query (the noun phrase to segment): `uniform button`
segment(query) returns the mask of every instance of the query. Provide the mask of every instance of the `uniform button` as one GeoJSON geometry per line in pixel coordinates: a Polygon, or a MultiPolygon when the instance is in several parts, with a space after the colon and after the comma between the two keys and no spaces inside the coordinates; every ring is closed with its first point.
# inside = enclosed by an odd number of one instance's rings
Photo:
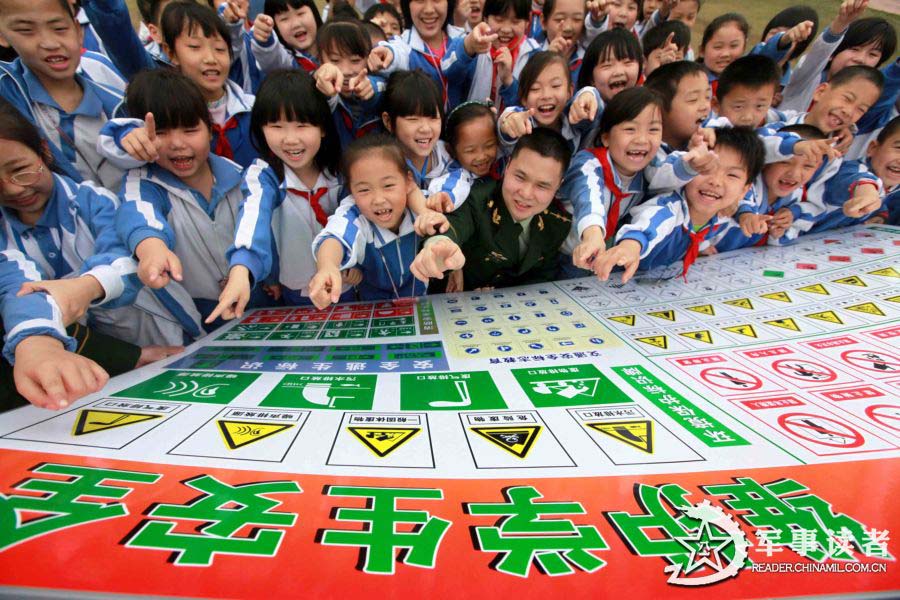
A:
{"type": "Polygon", "coordinates": [[[49,252],[48,255],[49,258],[54,258],[56,257],[56,253],[54,252],[49,252]]]}

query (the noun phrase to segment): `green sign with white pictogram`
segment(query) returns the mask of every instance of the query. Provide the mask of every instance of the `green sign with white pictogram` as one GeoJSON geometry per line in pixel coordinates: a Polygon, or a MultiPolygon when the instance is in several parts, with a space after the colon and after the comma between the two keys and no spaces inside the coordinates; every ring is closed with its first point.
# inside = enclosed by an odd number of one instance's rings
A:
{"type": "Polygon", "coordinates": [[[296,375],[292,374],[285,376],[260,404],[260,406],[276,407],[351,410],[371,410],[373,405],[377,375],[296,375]]]}
{"type": "Polygon", "coordinates": [[[217,404],[227,404],[236,398],[258,378],[259,374],[243,373],[188,371],[175,370],[166,372],[112,395],[118,397],[153,400],[171,400],[217,404]]]}
{"type": "Polygon", "coordinates": [[[620,390],[594,366],[589,364],[552,367],[513,369],[512,374],[535,407],[556,407],[629,402],[632,400],[620,390]]]}
{"type": "Polygon", "coordinates": [[[507,407],[488,371],[477,372],[406,374],[401,375],[401,410],[469,410],[502,409],[507,407]]]}

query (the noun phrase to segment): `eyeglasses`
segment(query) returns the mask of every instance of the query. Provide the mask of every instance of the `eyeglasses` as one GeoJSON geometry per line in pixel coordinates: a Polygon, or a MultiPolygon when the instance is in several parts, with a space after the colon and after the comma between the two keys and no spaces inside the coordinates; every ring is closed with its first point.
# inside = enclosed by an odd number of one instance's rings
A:
{"type": "Polygon", "coordinates": [[[41,164],[36,171],[21,171],[16,173],[10,177],[0,179],[1,181],[19,186],[26,187],[34,184],[39,180],[43,173],[45,168],[43,164],[41,164]]]}

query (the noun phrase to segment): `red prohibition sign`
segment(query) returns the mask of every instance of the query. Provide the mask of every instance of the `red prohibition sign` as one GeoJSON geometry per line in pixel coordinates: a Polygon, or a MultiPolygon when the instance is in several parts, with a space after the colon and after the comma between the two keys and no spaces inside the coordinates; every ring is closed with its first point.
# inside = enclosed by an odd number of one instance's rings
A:
{"type": "Polygon", "coordinates": [[[771,366],[776,372],[789,378],[802,381],[827,382],[834,381],[837,377],[836,372],[826,366],[814,362],[794,359],[782,359],[773,362],[771,366]]]}
{"type": "Polygon", "coordinates": [[[877,404],[866,407],[865,413],[869,418],[883,426],[896,431],[900,431],[900,407],[886,404],[877,404]]]}
{"type": "Polygon", "coordinates": [[[730,390],[749,391],[753,391],[761,388],[763,383],[762,380],[751,373],[739,369],[718,367],[705,369],[700,373],[700,377],[706,382],[714,386],[730,390]]]}
{"type": "Polygon", "coordinates": [[[900,361],[897,357],[882,351],[850,350],[842,353],[841,358],[846,362],[855,366],[871,371],[883,373],[888,373],[900,371],[900,361]]]}
{"type": "Polygon", "coordinates": [[[789,413],[779,416],[778,422],[781,427],[792,434],[802,439],[827,446],[839,448],[855,448],[864,444],[865,440],[859,432],[847,425],[830,418],[806,413],[789,413]]]}

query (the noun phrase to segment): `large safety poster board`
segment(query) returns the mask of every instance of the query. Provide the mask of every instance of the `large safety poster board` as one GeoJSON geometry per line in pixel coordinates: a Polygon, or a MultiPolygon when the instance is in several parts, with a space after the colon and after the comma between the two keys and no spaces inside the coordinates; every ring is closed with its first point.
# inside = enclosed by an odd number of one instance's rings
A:
{"type": "Polygon", "coordinates": [[[59,413],[26,408],[0,415],[0,585],[89,591],[231,597],[490,594],[595,597],[600,593],[654,598],[695,594],[699,587],[721,598],[892,590],[900,588],[892,526],[900,523],[900,451],[900,229],[878,226],[811,236],[793,247],[753,249],[700,259],[683,281],[679,268],[646,274],[627,284],[580,279],[503,290],[428,297],[415,303],[387,302],[254,311],[169,360],[112,380],[104,390],[59,413]]]}

